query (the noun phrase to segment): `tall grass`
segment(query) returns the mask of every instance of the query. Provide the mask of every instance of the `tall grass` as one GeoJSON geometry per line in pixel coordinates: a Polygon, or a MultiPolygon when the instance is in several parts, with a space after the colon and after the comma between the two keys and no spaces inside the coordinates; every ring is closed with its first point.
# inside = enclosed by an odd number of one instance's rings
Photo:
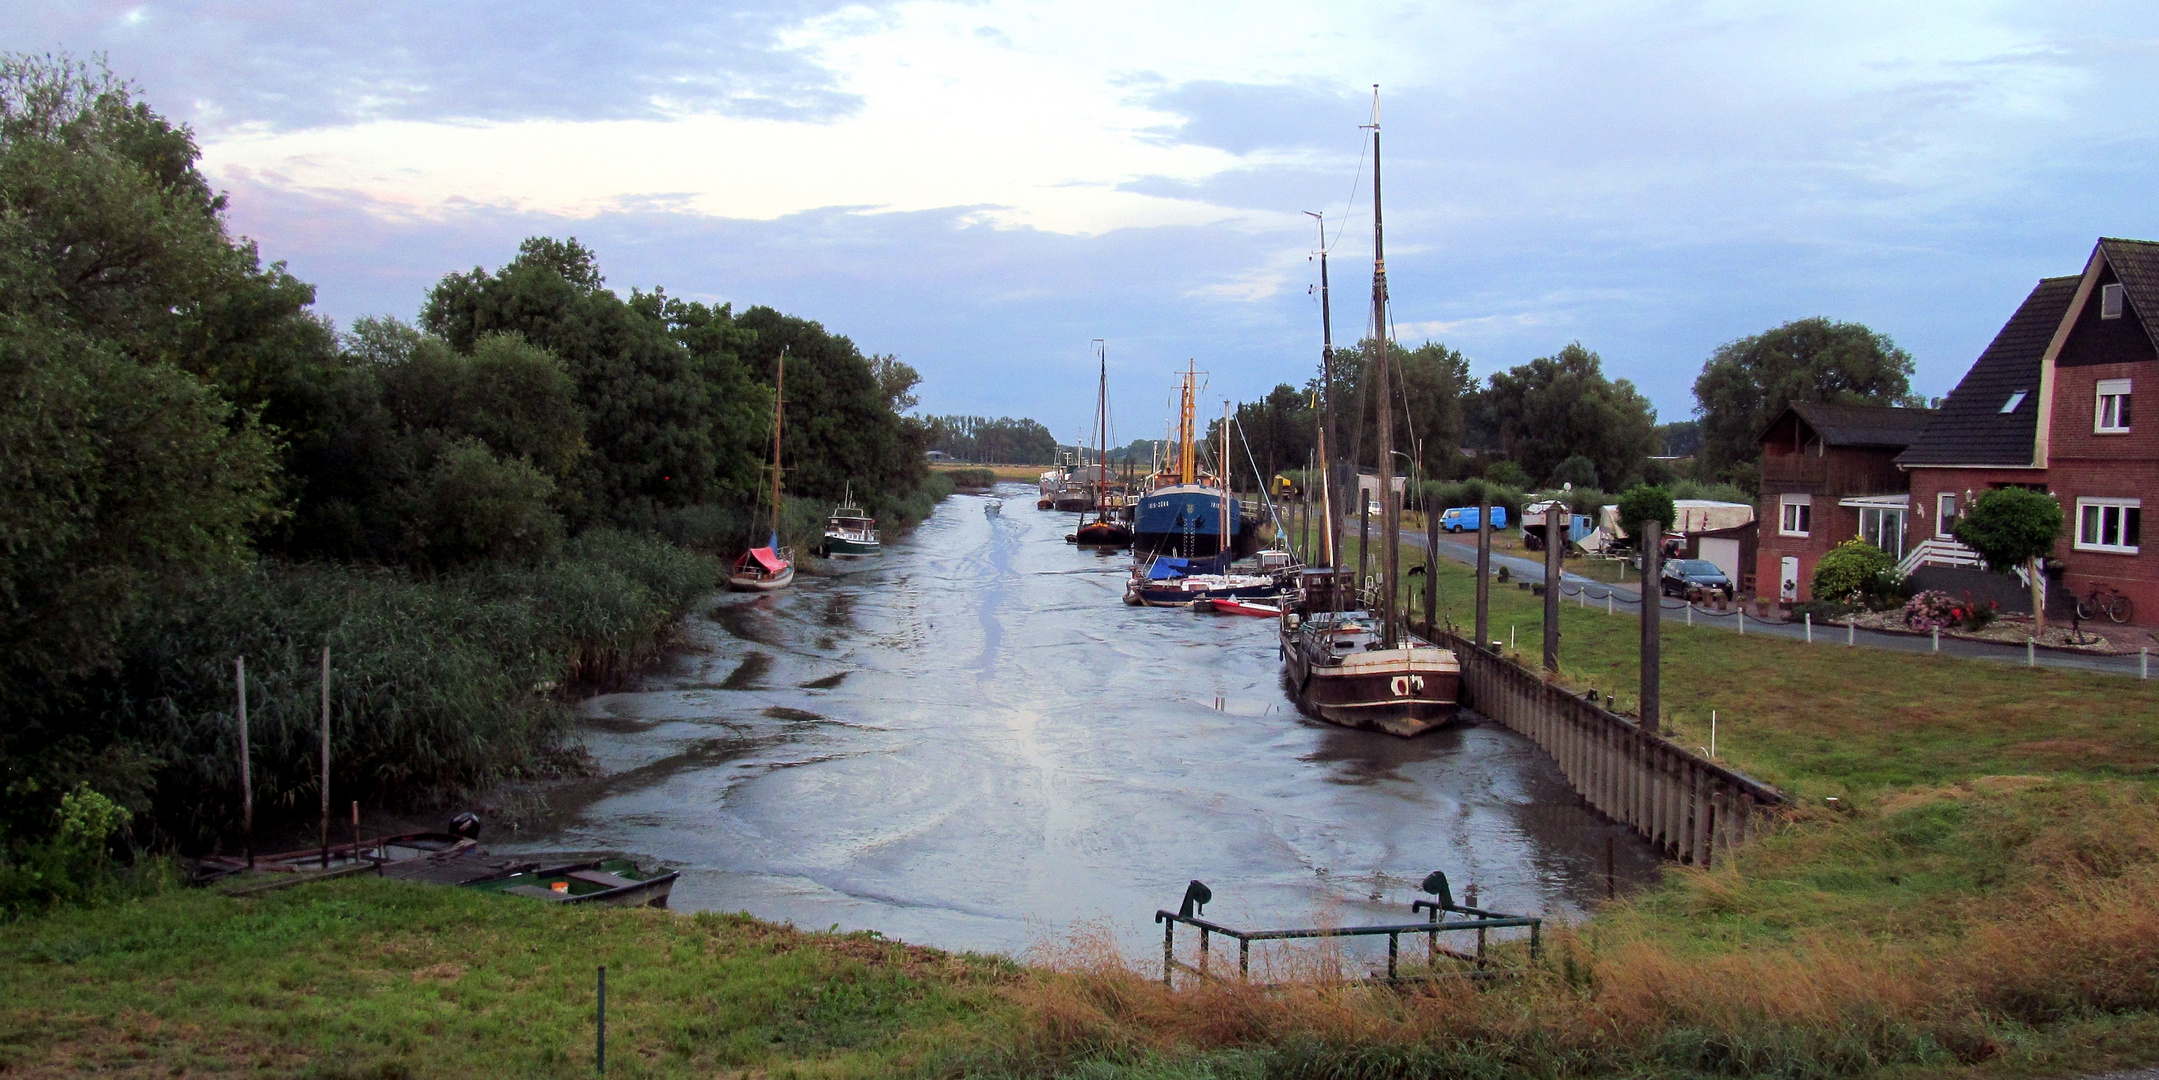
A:
{"type": "Polygon", "coordinates": [[[394,570],[335,564],[262,564],[240,577],[200,587],[141,625],[124,675],[99,705],[114,734],[159,758],[152,817],[165,833],[189,845],[207,842],[235,825],[238,786],[235,657],[246,657],[252,774],[260,818],[306,813],[317,804],[321,647],[331,648],[332,787],[343,798],[406,804],[557,766],[570,717],[557,692],[574,683],[616,680],[650,660],[668,642],[680,612],[718,580],[718,563],[652,537],[598,530],[575,539],[551,560],[530,568],[483,570],[433,580],[394,570]]]}
{"type": "Polygon", "coordinates": [[[1199,1067],[1219,1059],[1234,1075],[1354,1077],[1762,1076],[1800,1078],[1860,1076],[1897,1066],[1932,1068],[1987,1062],[2080,1024],[2117,1022],[2159,1011],[2159,798],[2139,785],[2063,783],[1982,791],[1959,789],[1889,812],[1789,829],[1717,872],[1687,872],[1642,903],[1618,903],[1587,927],[1558,929],[1545,963],[1482,989],[1459,979],[1399,990],[1315,978],[1268,988],[1224,979],[1170,991],[1148,972],[1095,952],[1034,973],[1014,990],[1026,1020],[982,1052],[991,1072],[1090,1075],[1206,1075],[1199,1067]],[[1895,934],[1866,913],[1899,917],[1895,934]]]}

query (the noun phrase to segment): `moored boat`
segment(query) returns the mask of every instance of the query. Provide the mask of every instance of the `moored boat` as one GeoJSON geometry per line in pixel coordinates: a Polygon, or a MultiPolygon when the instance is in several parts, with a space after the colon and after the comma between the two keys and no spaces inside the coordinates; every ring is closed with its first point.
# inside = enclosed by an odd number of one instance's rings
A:
{"type": "Polygon", "coordinates": [[[467,883],[467,887],[482,891],[523,897],[553,903],[601,906],[647,906],[665,909],[679,871],[648,873],[628,858],[603,858],[529,869],[467,883]]]}
{"type": "Polygon", "coordinates": [[[1280,603],[1280,597],[1254,599],[1216,598],[1193,602],[1194,611],[1216,614],[1272,618],[1278,618],[1283,610],[1280,603]],[[1262,603],[1259,599],[1274,599],[1276,603],[1262,603]]]}
{"type": "Polygon", "coordinates": [[[840,505],[830,515],[824,535],[824,551],[827,558],[862,558],[881,554],[881,545],[874,520],[853,503],[850,489],[840,505]]]}
{"type": "Polygon", "coordinates": [[[787,351],[784,345],[778,361],[775,400],[775,420],[771,470],[771,520],[767,543],[744,552],[736,561],[728,577],[729,587],[739,591],[771,591],[783,588],[792,582],[795,570],[791,552],[781,547],[779,540],[779,524],[781,500],[781,440],[784,416],[784,374],[787,351]]]}

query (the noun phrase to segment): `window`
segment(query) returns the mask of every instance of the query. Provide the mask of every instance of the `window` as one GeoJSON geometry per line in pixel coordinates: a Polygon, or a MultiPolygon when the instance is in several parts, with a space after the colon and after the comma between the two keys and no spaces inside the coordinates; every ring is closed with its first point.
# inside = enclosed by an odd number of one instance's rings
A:
{"type": "Polygon", "coordinates": [[[2021,389],[2012,393],[1999,411],[2003,414],[2008,414],[2015,411],[2028,395],[2028,390],[2021,389]]]}
{"type": "Polygon", "coordinates": [[[2097,381],[2097,401],[2095,413],[2095,433],[2127,433],[2130,429],[2132,379],[2112,379],[2097,381]]]}
{"type": "Polygon", "coordinates": [[[2140,498],[2079,498],[2078,503],[2078,519],[2075,545],[2076,549],[2129,554],[2136,554],[2139,548],[2140,534],[2140,498]]]}
{"type": "Polygon", "coordinates": [[[1937,508],[1936,537],[1954,538],[1954,527],[1958,514],[1958,495],[1946,492],[1937,494],[1937,508]]]}
{"type": "Polygon", "coordinates": [[[1804,537],[1809,535],[1811,524],[1811,498],[1807,495],[1783,495],[1781,499],[1781,514],[1780,531],[1782,535],[1804,537]]]}
{"type": "Polygon", "coordinates": [[[1874,508],[1861,508],[1859,514],[1859,534],[1861,538],[1894,558],[1901,559],[1904,552],[1905,511],[1900,509],[1874,508]]]}
{"type": "Polygon", "coordinates": [[[2101,319],[2117,319],[2122,317],[2124,309],[2124,286],[2119,283],[2102,285],[2101,302],[2101,319]]]}

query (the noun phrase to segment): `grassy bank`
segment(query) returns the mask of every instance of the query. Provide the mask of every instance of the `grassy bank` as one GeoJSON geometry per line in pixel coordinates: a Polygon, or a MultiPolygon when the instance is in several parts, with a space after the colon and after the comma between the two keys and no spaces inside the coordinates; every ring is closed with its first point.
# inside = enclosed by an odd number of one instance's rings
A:
{"type": "Polygon", "coordinates": [[[996,480],[1034,483],[1051,465],[975,465],[956,463],[941,463],[931,466],[933,474],[967,470],[985,470],[992,474],[996,480]]]}

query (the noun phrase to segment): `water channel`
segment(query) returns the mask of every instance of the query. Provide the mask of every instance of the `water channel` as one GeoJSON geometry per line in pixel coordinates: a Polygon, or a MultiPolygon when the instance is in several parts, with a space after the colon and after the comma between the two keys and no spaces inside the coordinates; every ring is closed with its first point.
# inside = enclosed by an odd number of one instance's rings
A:
{"type": "Polygon", "coordinates": [[[809,928],[872,929],[922,945],[1016,953],[1082,923],[1106,929],[1136,958],[1160,945],[1152,911],[1174,906],[1192,877],[1213,886],[1209,917],[1250,926],[1401,920],[1423,874],[1439,868],[1494,909],[1576,918],[1603,894],[1609,837],[1620,889],[1655,877],[1657,857],[1628,833],[1581,808],[1553,764],[1524,739],[1475,717],[1413,741],[1335,728],[1301,717],[1284,697],[1272,621],[1121,604],[1127,558],[1080,551],[1063,541],[1074,516],[1034,510],[1032,489],[1005,484],[1003,513],[987,516],[982,497],[956,496],[874,563],[847,574],[801,578],[779,595],[719,595],[688,621],[688,647],[634,690],[592,698],[580,708],[585,739],[605,775],[554,794],[552,814],[498,849],[619,848],[680,867],[675,910],[739,910],[809,928]]]}

